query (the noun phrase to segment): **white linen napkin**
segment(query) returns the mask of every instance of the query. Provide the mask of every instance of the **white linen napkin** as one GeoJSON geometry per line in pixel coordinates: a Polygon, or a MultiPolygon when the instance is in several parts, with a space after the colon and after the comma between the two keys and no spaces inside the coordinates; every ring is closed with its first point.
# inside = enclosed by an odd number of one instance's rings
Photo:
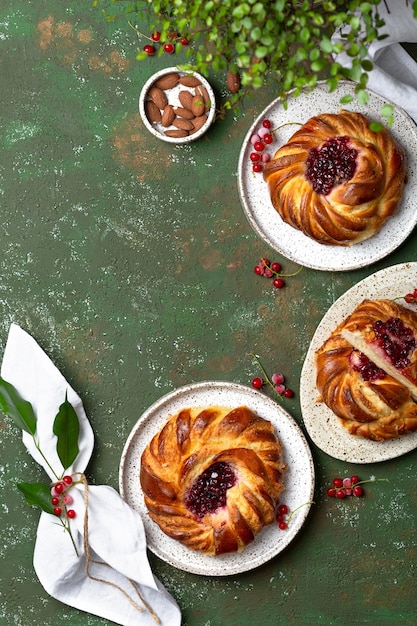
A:
{"type": "MultiPolygon", "coordinates": [[[[68,605],[110,620],[123,626],[155,626],[156,622],[164,626],[180,626],[181,616],[178,605],[152,573],[147,556],[145,532],[140,515],[125,503],[117,492],[109,486],[87,486],[84,477],[82,482],[72,486],[69,492],[73,499],[72,509],[76,511],[76,517],[68,521],[74,541],[74,546],[69,534],[52,514],[42,511],[37,532],[34,554],[34,568],[43,587],[51,596],[68,605]]],[[[56,482],[55,472],[58,476],[74,474],[74,480],[84,472],[93,450],[94,442],[93,432],[79,397],[33,338],[16,324],[12,324],[9,331],[1,369],[2,378],[14,386],[23,399],[31,403],[37,418],[37,442],[48,462],[41,455],[29,433],[23,431],[23,442],[32,456],[45,470],[52,482],[56,482]],[[65,394],[77,413],[80,426],[78,444],[79,452],[71,467],[63,468],[56,450],[56,438],[53,432],[53,422],[60,406],[65,401],[65,394]]]]}
{"type": "MultiPolygon", "coordinates": [[[[373,69],[369,73],[368,88],[404,109],[413,119],[417,124],[417,64],[399,43],[417,43],[417,20],[413,15],[412,4],[411,0],[407,4],[405,0],[388,0],[386,5],[383,1],[378,7],[378,12],[385,22],[385,26],[380,31],[380,35],[388,35],[385,39],[372,41],[368,51],[368,56],[374,65],[373,69]]],[[[341,53],[334,58],[345,67],[351,67],[351,61],[347,53],[341,53]]],[[[335,43],[344,42],[339,33],[335,33],[331,40],[335,43]]]]}

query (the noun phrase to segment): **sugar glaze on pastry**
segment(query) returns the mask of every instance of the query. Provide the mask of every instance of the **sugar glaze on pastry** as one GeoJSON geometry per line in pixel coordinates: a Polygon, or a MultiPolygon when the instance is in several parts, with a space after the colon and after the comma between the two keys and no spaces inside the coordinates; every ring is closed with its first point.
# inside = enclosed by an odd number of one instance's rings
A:
{"type": "Polygon", "coordinates": [[[349,433],[376,441],[383,441],[417,431],[417,405],[413,400],[413,395],[417,390],[411,379],[415,376],[417,350],[417,314],[391,300],[364,300],[354,312],[335,329],[316,353],[316,383],[321,399],[340,419],[342,425],[349,433]],[[375,335],[375,328],[381,330],[382,342],[375,335]]]}
{"type": "Polygon", "coordinates": [[[274,431],[272,424],[244,405],[236,408],[213,406],[185,408],[169,418],[167,422],[146,447],[141,458],[140,480],[145,502],[151,519],[158,524],[162,531],[191,549],[200,551],[208,555],[217,555],[230,552],[238,552],[251,542],[262,528],[275,520],[275,513],[280,494],[284,489],[284,475],[286,467],[283,461],[281,444],[274,431]]]}
{"type": "Polygon", "coordinates": [[[272,204],[283,220],[288,224],[321,244],[349,246],[371,238],[396,211],[402,196],[406,173],[404,153],[388,129],[373,131],[367,118],[360,113],[342,110],[337,114],[323,114],[312,117],[277,151],[269,163],[265,164],[263,176],[268,185],[272,204]]]}

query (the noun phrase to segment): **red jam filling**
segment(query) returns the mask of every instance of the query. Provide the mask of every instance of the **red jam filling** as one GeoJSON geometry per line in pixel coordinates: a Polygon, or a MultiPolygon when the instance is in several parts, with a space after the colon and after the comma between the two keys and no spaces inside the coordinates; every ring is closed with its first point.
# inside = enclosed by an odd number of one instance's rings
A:
{"type": "Polygon", "coordinates": [[[372,381],[385,378],[386,373],[374,363],[364,354],[356,350],[352,352],[350,359],[353,369],[359,373],[364,381],[372,382],[372,381]]]}
{"type": "Polygon", "coordinates": [[[309,152],[306,164],[306,177],[312,185],[314,191],[320,194],[325,195],[329,194],[334,187],[351,179],[355,173],[356,165],[357,150],[353,148],[349,147],[349,137],[345,136],[337,136],[339,137],[329,138],[319,148],[312,148],[309,152]]]}
{"type": "Polygon", "coordinates": [[[413,330],[405,325],[400,318],[391,317],[385,322],[380,320],[373,323],[373,328],[377,343],[383,351],[389,361],[395,368],[400,370],[409,365],[410,365],[410,356],[416,347],[416,342],[413,330]]]}
{"type": "Polygon", "coordinates": [[[189,511],[201,519],[207,514],[212,514],[226,505],[227,492],[236,482],[236,476],[233,470],[229,464],[224,462],[216,462],[207,468],[195,481],[185,495],[185,504],[189,511]]]}

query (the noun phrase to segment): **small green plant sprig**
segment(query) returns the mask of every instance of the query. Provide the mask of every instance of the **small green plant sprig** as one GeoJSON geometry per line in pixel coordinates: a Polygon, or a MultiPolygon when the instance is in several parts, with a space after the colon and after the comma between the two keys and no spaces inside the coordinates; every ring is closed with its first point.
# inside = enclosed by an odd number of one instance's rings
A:
{"type": "MultiPolygon", "coordinates": [[[[186,36],[190,43],[185,52],[185,69],[195,70],[208,77],[209,71],[224,72],[236,79],[231,81],[235,88],[223,107],[230,110],[245,94],[252,94],[266,83],[274,83],[277,95],[285,105],[288,92],[296,96],[303,90],[314,88],[318,81],[325,79],[331,91],[335,90],[341,80],[353,80],[356,84],[356,97],[360,103],[366,103],[370,97],[367,91],[368,74],[373,66],[367,56],[370,43],[383,37],[380,33],[385,23],[378,11],[378,6],[383,3],[388,7],[390,0],[324,0],[320,2],[309,0],[277,0],[267,3],[256,0],[144,0],[137,2],[127,0],[93,0],[94,6],[101,7],[108,22],[127,14],[132,24],[134,15],[141,25],[148,24],[150,31],[157,29],[162,42],[169,40],[173,32],[186,36]],[[351,68],[344,67],[334,59],[344,51],[351,59],[351,68]],[[340,43],[332,41],[332,35],[344,28],[340,43]]],[[[393,106],[386,105],[380,113],[392,122],[393,106]]],[[[146,59],[147,53],[140,49],[137,55],[138,60],[146,59]]],[[[411,4],[417,19],[417,0],[411,4]]],[[[352,96],[346,96],[341,104],[351,101],[352,96]]],[[[401,0],[408,4],[410,0],[401,0]]]]}
{"type": "Polygon", "coordinates": [[[54,506],[51,492],[60,484],[63,490],[67,490],[74,485],[83,481],[83,477],[75,481],[65,474],[65,470],[71,466],[79,452],[78,440],[80,427],[77,414],[66,395],[64,401],[60,406],[53,424],[53,433],[56,437],[56,451],[63,468],[62,474],[58,475],[42,451],[41,444],[37,430],[37,417],[30,402],[22,398],[14,386],[0,376],[0,408],[4,414],[11,418],[17,427],[27,433],[32,437],[35,447],[57,481],[49,485],[42,483],[18,483],[17,487],[24,496],[28,505],[40,507],[45,512],[56,516],[60,523],[69,534],[75,550],[77,552],[70,525],[69,520],[75,516],[75,512],[71,509],[67,510],[54,506]],[[62,515],[65,510],[66,516],[62,515]]]}

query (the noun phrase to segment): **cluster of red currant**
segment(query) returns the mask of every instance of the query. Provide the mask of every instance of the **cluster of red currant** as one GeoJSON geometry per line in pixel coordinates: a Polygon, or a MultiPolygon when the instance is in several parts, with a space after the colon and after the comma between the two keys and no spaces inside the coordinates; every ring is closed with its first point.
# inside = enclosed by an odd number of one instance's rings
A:
{"type": "Polygon", "coordinates": [[[338,477],[333,479],[332,486],[327,488],[326,493],[329,497],[334,497],[342,499],[348,496],[352,495],[358,497],[364,496],[364,491],[362,486],[362,482],[368,482],[366,481],[360,481],[358,476],[354,475],[354,476],[345,478],[343,479],[338,477]]]}
{"type": "Polygon", "coordinates": [[[51,502],[54,508],[54,514],[59,517],[63,515],[70,519],[74,519],[76,516],[75,510],[69,508],[73,503],[73,498],[68,492],[73,485],[73,478],[69,475],[65,475],[62,479],[53,485],[51,491],[51,502]]]}
{"type": "Polygon", "coordinates": [[[417,289],[414,289],[414,291],[410,293],[407,294],[404,298],[405,302],[411,304],[417,304],[417,289]]]}
{"type": "Polygon", "coordinates": [[[265,258],[261,258],[260,262],[254,267],[254,271],[258,276],[262,276],[266,278],[271,278],[273,279],[272,283],[274,287],[279,289],[285,286],[285,282],[282,277],[291,277],[297,275],[301,271],[302,267],[299,268],[296,272],[288,274],[281,273],[282,267],[280,263],[276,262],[271,263],[269,259],[265,258]]]}
{"type": "Polygon", "coordinates": [[[374,476],[367,480],[360,480],[358,476],[354,475],[343,479],[338,477],[333,479],[332,485],[326,489],[326,494],[330,497],[334,497],[343,499],[347,496],[352,496],[360,497],[364,495],[364,490],[362,486],[364,483],[382,481],[388,481],[388,479],[376,479],[374,476]]]}
{"type": "Polygon", "coordinates": [[[251,384],[254,389],[261,390],[266,384],[271,387],[273,391],[281,397],[289,398],[293,397],[294,393],[292,390],[285,385],[285,379],[282,374],[277,372],[273,374],[269,377],[258,356],[254,354],[249,355],[257,362],[262,372],[264,377],[256,377],[252,379],[251,384]]]}
{"type": "Polygon", "coordinates": [[[152,43],[146,44],[143,48],[144,52],[149,56],[156,54],[156,49],[155,44],[162,45],[163,51],[168,54],[174,53],[176,48],[176,44],[179,43],[183,46],[189,45],[189,40],[185,37],[181,36],[177,33],[168,33],[167,37],[170,40],[161,44],[161,33],[157,31],[152,32],[150,37],[146,37],[152,43]]]}
{"type": "Polygon", "coordinates": [[[266,119],[263,120],[261,125],[251,137],[250,142],[252,146],[252,151],[249,155],[249,158],[252,163],[252,171],[256,173],[263,172],[264,164],[270,161],[271,157],[265,150],[266,146],[270,145],[273,141],[272,128],[272,124],[270,120],[266,119]]]}
{"type": "Polygon", "coordinates": [[[278,507],[276,515],[276,519],[278,526],[280,530],[287,530],[289,521],[288,516],[290,512],[288,505],[284,504],[280,504],[278,507]]]}

